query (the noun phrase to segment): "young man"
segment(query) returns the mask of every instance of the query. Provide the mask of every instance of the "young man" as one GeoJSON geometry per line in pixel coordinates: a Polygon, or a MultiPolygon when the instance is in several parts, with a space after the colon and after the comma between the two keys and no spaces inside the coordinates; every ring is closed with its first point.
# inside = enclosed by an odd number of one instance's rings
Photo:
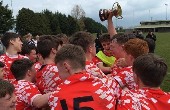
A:
{"type": "Polygon", "coordinates": [[[110,35],[108,34],[104,34],[100,36],[99,39],[101,44],[103,48],[103,49],[99,51],[96,55],[96,57],[92,60],[97,63],[95,64],[106,74],[110,73],[111,72],[111,68],[115,61],[115,57],[113,56],[112,55],[110,48],[111,38],[110,40],[110,35]]]}
{"type": "Polygon", "coordinates": [[[1,86],[0,91],[0,110],[15,110],[16,106],[15,108],[16,102],[16,97],[14,93],[15,88],[14,87],[12,84],[7,81],[0,79],[0,88],[1,86]]]}
{"type": "Polygon", "coordinates": [[[126,62],[125,61],[125,53],[123,49],[124,44],[130,39],[129,36],[129,35],[124,34],[120,33],[115,35],[112,37],[111,46],[111,48],[110,48],[112,52],[113,55],[115,56],[116,60],[112,67],[112,71],[110,75],[110,76],[115,75],[120,72],[120,71],[122,68],[127,66],[126,62]]]}
{"type": "Polygon", "coordinates": [[[4,66],[5,66],[0,60],[0,79],[4,79],[4,66]]]}
{"type": "Polygon", "coordinates": [[[36,77],[36,84],[42,94],[54,91],[61,82],[61,80],[58,73],[58,69],[54,61],[57,51],[61,48],[62,44],[62,40],[56,37],[48,36],[42,36],[38,42],[37,47],[39,54],[43,57],[43,61],[44,63],[41,67],[39,71],[37,72],[36,77]]]}
{"type": "Polygon", "coordinates": [[[24,43],[22,49],[21,54],[27,56],[30,60],[34,62],[34,66],[36,70],[37,73],[41,67],[43,63],[43,59],[39,53],[37,51],[37,47],[33,44],[24,43]]]}
{"type": "Polygon", "coordinates": [[[36,53],[37,50],[35,45],[26,43],[27,44],[23,44],[21,54],[28,57],[29,59],[35,63],[37,60],[37,51],[36,53]]]}
{"type": "Polygon", "coordinates": [[[114,74],[114,79],[117,80],[122,88],[127,87],[129,89],[135,89],[137,86],[135,82],[134,81],[133,75],[134,75],[133,71],[132,70],[132,66],[134,61],[137,57],[141,55],[146,54],[149,52],[149,49],[146,41],[142,40],[143,39],[133,38],[135,39],[131,39],[126,42],[123,47],[125,58],[125,62],[126,60],[127,67],[122,68],[117,74],[114,74]]]}
{"type": "Polygon", "coordinates": [[[158,57],[153,54],[147,54],[149,55],[144,55],[137,57],[133,64],[134,78],[136,82],[139,86],[139,90],[135,90],[127,91],[122,92],[121,96],[118,102],[117,109],[118,110],[168,110],[170,107],[170,94],[165,92],[160,89],[160,86],[164,78],[167,73],[167,67],[166,63],[161,59],[163,58],[158,57]]]}
{"type": "Polygon", "coordinates": [[[69,44],[64,46],[57,52],[55,59],[55,63],[56,63],[59,70],[60,77],[62,78],[63,82],[49,98],[49,104],[52,110],[78,110],[82,109],[87,110],[109,110],[114,109],[116,102],[114,92],[115,94],[116,90],[116,87],[118,92],[119,86],[113,81],[108,81],[108,84],[106,84],[107,80],[105,77],[102,81],[102,79],[94,76],[84,71],[86,63],[86,59],[85,54],[86,54],[80,46],[72,45],[69,44]],[[110,88],[114,88],[115,90],[114,90],[110,88]]]}
{"type": "Polygon", "coordinates": [[[35,67],[37,73],[39,71],[44,62],[44,59],[43,59],[41,54],[39,53],[37,53],[37,61],[38,62],[34,63],[34,67],[35,67]]]}
{"type": "Polygon", "coordinates": [[[116,35],[117,33],[113,24],[112,19],[112,18],[114,14],[112,11],[109,11],[109,15],[107,20],[108,24],[108,34],[104,34],[99,37],[99,40],[103,48],[103,50],[98,52],[96,55],[97,57],[96,56],[93,60],[96,64],[97,62],[97,66],[106,74],[109,74],[112,70],[111,68],[114,62],[115,62],[115,58],[113,54],[113,57],[112,54],[110,50],[111,37],[112,39],[113,35],[116,35]]]}
{"type": "Polygon", "coordinates": [[[105,77],[105,75],[97,66],[92,60],[95,56],[96,54],[95,39],[95,35],[94,37],[91,33],[80,31],[78,32],[77,32],[70,37],[70,39],[69,39],[71,44],[77,45],[82,47],[85,53],[86,59],[86,68],[85,66],[86,71],[93,75],[97,77],[101,77],[99,78],[105,77]]]}
{"type": "Polygon", "coordinates": [[[50,93],[42,95],[39,91],[37,87],[36,87],[34,83],[35,81],[35,77],[36,73],[35,69],[33,65],[34,64],[31,60],[27,59],[19,59],[21,60],[16,60],[12,63],[11,68],[11,70],[13,74],[17,81],[15,85],[15,93],[17,97],[17,101],[16,110],[32,110],[36,108],[41,108],[47,105],[48,101],[48,97],[50,93]]]}
{"type": "Polygon", "coordinates": [[[4,79],[8,80],[12,82],[16,81],[15,80],[15,79],[10,70],[10,65],[11,67],[12,62],[18,59],[26,58],[26,57],[19,54],[17,53],[20,52],[21,52],[22,45],[23,43],[21,42],[20,35],[16,34],[17,33],[8,32],[4,34],[1,40],[6,49],[6,53],[0,56],[0,61],[4,63],[5,64],[4,69],[5,73],[4,71],[4,79]]]}

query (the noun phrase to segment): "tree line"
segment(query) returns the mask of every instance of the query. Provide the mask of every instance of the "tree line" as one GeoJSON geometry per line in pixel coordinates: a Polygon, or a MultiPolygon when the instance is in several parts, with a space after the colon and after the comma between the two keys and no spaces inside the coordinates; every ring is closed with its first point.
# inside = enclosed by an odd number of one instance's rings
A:
{"type": "Polygon", "coordinates": [[[2,0],[0,3],[0,33],[2,34],[11,29],[15,29],[16,32],[22,35],[24,35],[28,33],[30,33],[34,35],[39,35],[46,34],[55,35],[61,33],[63,33],[69,36],[70,35],[71,35],[77,31],[87,31],[92,33],[103,32],[107,32],[107,28],[103,25],[102,24],[97,22],[91,18],[87,17],[85,17],[85,13],[83,9],[80,6],[76,5],[75,6],[72,10],[71,13],[71,15],[66,15],[59,12],[57,12],[53,13],[53,12],[47,9],[46,9],[41,12],[33,12],[35,11],[28,9],[30,8],[23,8],[20,10],[19,10],[18,14],[14,20],[14,17],[12,15],[12,9],[11,11],[8,7],[8,5],[4,6],[2,4],[2,0]]]}

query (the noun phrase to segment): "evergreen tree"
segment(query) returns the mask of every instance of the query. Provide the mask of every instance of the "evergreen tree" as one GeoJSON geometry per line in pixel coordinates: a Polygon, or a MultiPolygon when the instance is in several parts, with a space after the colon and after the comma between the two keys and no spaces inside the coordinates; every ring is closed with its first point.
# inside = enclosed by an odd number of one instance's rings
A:
{"type": "Polygon", "coordinates": [[[0,1],[0,34],[2,34],[11,29],[13,29],[14,25],[14,19],[12,15],[12,10],[8,9],[8,5],[4,6],[3,7],[3,3],[4,2],[0,1]]]}
{"type": "Polygon", "coordinates": [[[68,21],[68,26],[69,24],[68,28],[69,26],[68,31],[68,35],[71,35],[76,32],[79,31],[79,26],[77,22],[76,21],[72,16],[68,15],[68,19],[67,17],[68,21]]]}
{"type": "Polygon", "coordinates": [[[23,7],[20,11],[19,9],[19,13],[16,18],[17,22],[16,23],[16,31],[22,35],[24,35],[28,33],[33,33],[34,27],[34,21],[33,23],[34,19],[34,12],[32,10],[24,8],[23,7]]]}
{"type": "Polygon", "coordinates": [[[91,18],[85,17],[87,18],[84,18],[85,29],[89,32],[93,33],[97,33],[102,31],[103,33],[107,32],[107,28],[103,25],[102,24],[95,21],[91,18]]]}
{"type": "Polygon", "coordinates": [[[49,34],[51,34],[50,25],[49,21],[44,14],[40,13],[35,13],[31,10],[30,9],[22,8],[19,12],[18,17],[17,15],[16,31],[20,33],[22,35],[26,35],[24,34],[30,33],[34,35],[49,34]]]}

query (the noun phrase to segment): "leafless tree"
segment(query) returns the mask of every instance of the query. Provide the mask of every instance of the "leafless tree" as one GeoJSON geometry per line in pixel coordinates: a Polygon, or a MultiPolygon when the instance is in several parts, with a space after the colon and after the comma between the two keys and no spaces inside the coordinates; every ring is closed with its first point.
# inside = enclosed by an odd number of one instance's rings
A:
{"type": "Polygon", "coordinates": [[[71,11],[71,16],[77,20],[81,19],[81,18],[85,17],[85,12],[80,5],[75,5],[71,11]]]}

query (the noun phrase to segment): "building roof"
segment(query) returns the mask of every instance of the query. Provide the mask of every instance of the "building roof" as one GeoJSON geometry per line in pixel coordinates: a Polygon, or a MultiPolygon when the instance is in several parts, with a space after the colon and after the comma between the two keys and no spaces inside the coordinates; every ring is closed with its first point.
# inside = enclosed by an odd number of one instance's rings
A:
{"type": "Polygon", "coordinates": [[[161,24],[159,25],[144,25],[134,27],[136,28],[170,28],[170,24],[165,25],[167,24],[161,24]]]}
{"type": "Polygon", "coordinates": [[[141,21],[140,24],[145,23],[150,23],[163,22],[170,22],[170,20],[155,20],[151,21],[141,21]]]}

